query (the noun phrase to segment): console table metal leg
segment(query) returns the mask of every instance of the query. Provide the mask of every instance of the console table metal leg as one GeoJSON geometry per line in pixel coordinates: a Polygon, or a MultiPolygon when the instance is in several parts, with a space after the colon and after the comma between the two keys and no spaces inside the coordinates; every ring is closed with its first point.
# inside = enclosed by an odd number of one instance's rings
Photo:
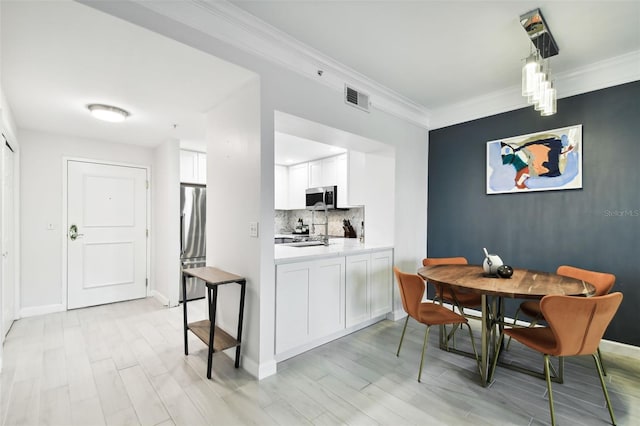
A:
{"type": "Polygon", "coordinates": [[[209,316],[210,323],[209,344],[208,352],[207,371],[207,378],[210,379],[211,377],[212,363],[212,356],[214,352],[215,321],[216,316],[217,298],[217,286],[212,286],[214,288],[208,287],[209,316]]]}
{"type": "Polygon", "coordinates": [[[243,316],[245,299],[246,281],[242,281],[240,284],[241,286],[241,290],[239,310],[239,320],[237,334],[237,340],[238,344],[236,347],[235,364],[235,368],[239,368],[240,362],[240,355],[241,343],[243,320],[243,316]]]}
{"type": "Polygon", "coordinates": [[[182,273],[182,291],[183,299],[182,297],[183,305],[183,309],[184,343],[184,351],[185,355],[188,355],[188,337],[187,335],[188,331],[187,310],[186,287],[186,276],[182,273]]]}

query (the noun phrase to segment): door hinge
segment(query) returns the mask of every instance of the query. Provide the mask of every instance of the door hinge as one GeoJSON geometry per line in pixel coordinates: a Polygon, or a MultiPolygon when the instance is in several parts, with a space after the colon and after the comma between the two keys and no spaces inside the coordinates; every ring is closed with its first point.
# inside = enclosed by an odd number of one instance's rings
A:
{"type": "Polygon", "coordinates": [[[149,235],[149,231],[150,230],[146,229],[146,236],[148,239],[149,235]]]}
{"type": "Polygon", "coordinates": [[[146,182],[146,189],[150,189],[149,188],[150,185],[148,179],[146,182]]]}
{"type": "Polygon", "coordinates": [[[148,287],[148,278],[145,278],[145,287],[148,287]]]}

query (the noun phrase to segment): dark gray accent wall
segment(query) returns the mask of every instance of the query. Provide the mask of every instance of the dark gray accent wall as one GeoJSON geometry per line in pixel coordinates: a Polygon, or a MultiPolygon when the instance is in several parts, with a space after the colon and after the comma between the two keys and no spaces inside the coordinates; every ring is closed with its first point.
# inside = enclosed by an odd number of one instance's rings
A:
{"type": "MultiPolygon", "coordinates": [[[[482,247],[501,256],[504,262],[513,266],[553,272],[561,264],[614,273],[617,279],[613,290],[625,293],[622,305],[604,337],[610,340],[640,346],[640,179],[640,82],[634,82],[559,100],[557,115],[542,117],[530,107],[436,130],[429,132],[427,254],[431,257],[464,256],[472,263],[479,264],[484,259],[482,247]],[[583,189],[509,194],[486,195],[486,141],[563,127],[582,123],[583,189]]],[[[513,316],[520,300],[507,300],[507,315],[513,316]]]]}

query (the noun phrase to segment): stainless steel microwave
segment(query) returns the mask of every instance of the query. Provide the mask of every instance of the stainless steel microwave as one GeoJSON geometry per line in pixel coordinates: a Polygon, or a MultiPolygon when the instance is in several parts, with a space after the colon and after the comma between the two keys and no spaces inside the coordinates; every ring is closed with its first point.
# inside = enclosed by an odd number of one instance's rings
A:
{"type": "Polygon", "coordinates": [[[326,205],[326,209],[333,209],[337,208],[337,186],[327,186],[323,187],[310,188],[306,189],[306,210],[324,210],[326,205]]]}

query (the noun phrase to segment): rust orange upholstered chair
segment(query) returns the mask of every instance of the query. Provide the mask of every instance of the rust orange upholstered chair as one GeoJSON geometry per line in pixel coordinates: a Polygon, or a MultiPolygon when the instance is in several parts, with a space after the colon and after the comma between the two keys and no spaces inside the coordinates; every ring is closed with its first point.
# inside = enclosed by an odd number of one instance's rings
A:
{"type": "Polygon", "coordinates": [[[400,351],[409,318],[410,317],[419,322],[426,325],[426,329],[423,344],[419,371],[418,376],[418,382],[420,382],[424,358],[430,327],[434,325],[455,324],[466,324],[468,328],[474,353],[480,371],[480,366],[471,328],[470,327],[466,318],[438,304],[422,301],[425,290],[425,282],[419,275],[403,273],[395,266],[394,271],[399,287],[403,307],[407,314],[400,341],[396,355],[399,356],[400,351]]]}
{"type": "MultiPolygon", "coordinates": [[[[464,308],[481,308],[481,295],[473,293],[464,293],[455,291],[449,287],[440,288],[440,286],[435,286],[436,290],[435,295],[435,299],[457,306],[461,313],[464,315],[464,308]]],[[[448,264],[468,264],[467,258],[461,257],[445,257],[443,258],[426,258],[422,260],[423,266],[428,266],[448,264]]]]}
{"type": "MultiPolygon", "coordinates": [[[[549,327],[534,327],[505,329],[501,334],[497,348],[500,348],[505,334],[544,355],[544,371],[547,384],[551,423],[555,426],[555,419],[552,389],[550,377],[550,365],[549,356],[563,357],[581,355],[592,355],[597,369],[608,410],[611,418],[612,424],[616,424],[615,418],[604,380],[601,363],[597,351],[600,342],[609,324],[620,306],[623,296],[620,292],[600,296],[584,297],[557,295],[548,295],[541,299],[540,309],[549,327]]],[[[498,356],[496,356],[492,366],[490,378],[493,376],[498,356]]]]}
{"type": "MultiPolygon", "coordinates": [[[[595,286],[595,296],[599,296],[607,294],[611,291],[616,279],[615,275],[608,273],[593,271],[566,265],[557,267],[556,274],[585,281],[595,286]]],[[[540,302],[535,300],[522,302],[516,312],[514,319],[514,325],[517,320],[520,311],[532,319],[531,326],[535,326],[540,321],[545,320],[540,308],[540,302]]],[[[598,355],[601,359],[604,374],[606,374],[599,349],[598,350],[598,355]]],[[[507,350],[511,341],[510,338],[507,346],[507,350]]]]}

